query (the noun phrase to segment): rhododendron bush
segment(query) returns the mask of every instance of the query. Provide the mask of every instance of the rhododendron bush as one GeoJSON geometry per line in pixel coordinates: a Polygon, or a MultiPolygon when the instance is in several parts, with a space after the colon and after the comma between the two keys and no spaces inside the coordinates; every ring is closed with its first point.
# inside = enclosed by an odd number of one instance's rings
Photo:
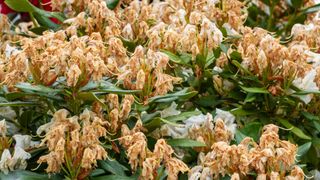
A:
{"type": "Polygon", "coordinates": [[[178,179],[204,180],[215,179],[299,180],[306,179],[320,179],[320,1],[315,0],[141,0],[0,0],[0,91],[0,179],[90,179],[94,180],[109,179],[173,180],[178,179]]]}

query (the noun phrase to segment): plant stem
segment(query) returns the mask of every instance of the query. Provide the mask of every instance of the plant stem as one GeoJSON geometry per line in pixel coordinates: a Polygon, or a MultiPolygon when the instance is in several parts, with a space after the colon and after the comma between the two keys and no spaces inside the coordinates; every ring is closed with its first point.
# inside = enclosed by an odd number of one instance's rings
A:
{"type": "Polygon", "coordinates": [[[39,25],[34,16],[33,13],[29,12],[30,17],[35,27],[39,27],[39,25]]]}

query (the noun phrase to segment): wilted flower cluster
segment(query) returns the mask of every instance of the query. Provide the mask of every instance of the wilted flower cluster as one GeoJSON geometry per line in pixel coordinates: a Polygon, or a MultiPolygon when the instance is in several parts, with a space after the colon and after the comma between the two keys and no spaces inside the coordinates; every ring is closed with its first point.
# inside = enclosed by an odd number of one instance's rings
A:
{"type": "Polygon", "coordinates": [[[286,177],[286,179],[294,178],[299,179],[303,179],[304,175],[302,170],[297,166],[293,167],[295,162],[295,158],[297,150],[297,146],[287,141],[280,140],[278,134],[278,127],[272,124],[264,126],[264,128],[258,144],[254,142],[251,138],[245,138],[237,145],[231,145],[223,139],[213,144],[210,152],[206,154],[200,153],[199,156],[199,165],[192,168],[189,174],[189,179],[199,179],[214,178],[216,179],[227,174],[232,174],[232,180],[241,179],[249,173],[253,172],[257,173],[257,180],[268,179],[283,179],[287,171],[291,171],[291,175],[286,177]]]}
{"type": "Polygon", "coordinates": [[[138,121],[133,129],[131,130],[125,125],[122,126],[122,136],[120,139],[120,144],[126,149],[127,155],[129,159],[129,163],[134,171],[138,167],[142,167],[142,170],[140,178],[143,179],[151,180],[156,177],[156,173],[159,167],[163,164],[167,171],[168,175],[168,179],[173,180],[178,178],[179,172],[185,172],[190,171],[188,167],[184,162],[177,158],[173,156],[174,151],[170,145],[168,145],[164,139],[158,139],[155,145],[153,152],[148,149],[147,144],[146,135],[145,137],[144,133],[140,131],[143,130],[142,126],[141,121],[138,121]]]}
{"type": "Polygon", "coordinates": [[[110,112],[109,115],[109,120],[110,124],[111,132],[116,132],[121,126],[128,117],[131,110],[131,107],[134,101],[134,97],[131,95],[125,95],[125,96],[122,101],[121,108],[120,107],[118,97],[118,95],[114,94],[110,94],[108,95],[107,95],[106,99],[108,103],[110,112]]]}
{"type": "Polygon", "coordinates": [[[99,138],[102,137],[106,137],[107,132],[105,127],[107,123],[98,117],[92,112],[86,109],[80,116],[76,116],[68,117],[69,113],[66,109],[61,109],[54,114],[52,120],[48,123],[39,127],[37,132],[39,135],[46,131],[45,136],[40,145],[44,145],[48,147],[49,154],[42,156],[38,161],[39,164],[45,162],[49,165],[46,170],[49,173],[54,173],[58,172],[62,169],[67,168],[69,171],[74,173],[72,178],[82,178],[86,177],[93,167],[97,166],[97,160],[107,159],[107,152],[100,143],[99,138]]]}

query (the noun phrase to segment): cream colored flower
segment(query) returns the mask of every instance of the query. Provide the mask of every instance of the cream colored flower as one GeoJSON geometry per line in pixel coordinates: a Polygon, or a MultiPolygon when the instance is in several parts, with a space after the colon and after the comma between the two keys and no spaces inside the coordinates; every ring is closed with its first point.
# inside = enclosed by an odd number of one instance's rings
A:
{"type": "Polygon", "coordinates": [[[0,121],[0,133],[2,137],[6,137],[7,131],[7,125],[5,119],[4,119],[0,121]]]}
{"type": "MultiPolygon", "coordinates": [[[[305,76],[302,78],[297,78],[291,83],[297,87],[305,91],[310,91],[310,92],[314,91],[318,91],[319,89],[319,88],[315,82],[316,72],[315,70],[310,70],[312,71],[307,72],[305,76]]],[[[304,95],[293,95],[299,97],[304,103],[308,104],[311,100],[313,96],[313,94],[308,94],[304,95]]]]}
{"type": "Polygon", "coordinates": [[[161,111],[160,112],[161,118],[164,118],[172,116],[178,115],[182,112],[178,110],[177,109],[177,104],[174,102],[172,102],[170,106],[167,108],[166,108],[161,111]]]}
{"type": "Polygon", "coordinates": [[[27,163],[26,160],[31,158],[31,154],[26,152],[25,150],[20,147],[15,147],[14,152],[11,163],[10,162],[10,166],[15,168],[16,169],[25,169],[27,167],[27,163]]]}
{"type": "Polygon", "coordinates": [[[14,153],[12,157],[11,154],[9,150],[7,149],[5,149],[2,153],[0,163],[0,169],[3,173],[8,174],[9,171],[13,171],[17,169],[24,169],[27,167],[27,163],[26,160],[31,158],[31,154],[24,151],[21,147],[17,146],[14,149],[14,153]]]}
{"type": "Polygon", "coordinates": [[[15,145],[15,149],[17,147],[23,148],[21,149],[25,149],[29,147],[30,147],[31,143],[31,136],[27,135],[25,135],[15,134],[13,137],[16,143],[15,145]]]}
{"type": "Polygon", "coordinates": [[[0,169],[3,173],[8,174],[8,171],[9,173],[11,166],[10,168],[10,163],[12,159],[12,157],[10,151],[7,149],[5,149],[2,153],[0,163],[0,169]]]}

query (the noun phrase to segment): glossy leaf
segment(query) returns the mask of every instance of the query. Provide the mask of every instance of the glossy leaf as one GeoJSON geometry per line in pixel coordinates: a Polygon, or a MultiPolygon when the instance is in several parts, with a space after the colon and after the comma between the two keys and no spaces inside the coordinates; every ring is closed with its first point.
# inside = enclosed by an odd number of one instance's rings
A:
{"type": "Polygon", "coordinates": [[[178,99],[185,100],[190,98],[194,96],[199,92],[195,91],[192,91],[188,88],[183,88],[185,89],[176,92],[167,94],[162,96],[157,96],[150,98],[149,99],[149,103],[156,102],[171,102],[178,99]]]}
{"type": "Polygon", "coordinates": [[[104,161],[99,161],[99,167],[100,167],[106,171],[116,175],[125,176],[125,171],[128,171],[128,169],[115,160],[111,161],[110,160],[106,160],[104,161]]]}
{"type": "Polygon", "coordinates": [[[308,152],[312,144],[312,142],[308,142],[298,147],[298,150],[296,158],[297,161],[301,160],[304,155],[308,152]]]}
{"type": "Polygon", "coordinates": [[[305,134],[302,130],[293,125],[286,120],[284,119],[278,119],[279,122],[287,128],[291,130],[289,131],[292,131],[294,134],[303,139],[311,140],[311,138],[305,134]]]}
{"type": "Polygon", "coordinates": [[[37,27],[30,29],[30,31],[38,35],[42,35],[44,31],[47,31],[49,29],[47,27],[41,26],[42,27],[37,27]]]}
{"type": "Polygon", "coordinates": [[[91,177],[99,176],[105,174],[105,171],[102,169],[95,169],[90,173],[90,177],[91,177]]]}
{"type": "Polygon", "coordinates": [[[95,177],[89,178],[92,180],[137,180],[139,176],[140,172],[141,171],[137,171],[134,175],[130,176],[113,175],[108,175],[95,177]]]}
{"type": "Polygon", "coordinates": [[[0,179],[7,180],[58,180],[62,178],[57,175],[51,175],[50,177],[46,174],[40,174],[29,171],[21,170],[15,170],[17,171],[9,172],[7,175],[3,173],[0,173],[0,179]]]}
{"type": "Polygon", "coordinates": [[[239,86],[245,91],[251,93],[264,94],[268,94],[269,92],[268,90],[264,88],[254,87],[249,87],[239,86]]]}
{"type": "Polygon", "coordinates": [[[182,139],[170,139],[166,140],[168,144],[172,146],[173,147],[205,147],[206,145],[205,143],[189,139],[185,139],[181,138],[182,139]]]}
{"type": "Polygon", "coordinates": [[[313,121],[319,121],[320,119],[319,117],[312,114],[308,112],[305,111],[300,113],[307,119],[313,121]]]}
{"type": "Polygon", "coordinates": [[[201,111],[191,111],[187,112],[183,112],[178,115],[172,116],[168,116],[170,117],[164,118],[171,122],[173,122],[182,121],[187,119],[192,116],[200,115],[201,113],[201,111]]]}
{"type": "Polygon", "coordinates": [[[27,0],[5,0],[5,2],[8,6],[9,7],[14,10],[18,12],[22,12],[37,13],[41,16],[48,17],[52,17],[56,18],[61,22],[62,22],[66,19],[65,18],[63,14],[64,13],[56,12],[51,12],[45,11],[43,10],[38,8],[32,4],[27,0]]]}
{"type": "Polygon", "coordinates": [[[36,102],[19,101],[14,101],[12,102],[2,102],[0,103],[0,107],[4,107],[8,106],[11,107],[26,106],[37,106],[40,104],[36,102]]]}
{"type": "Polygon", "coordinates": [[[112,10],[116,8],[120,0],[106,0],[107,4],[107,7],[112,10]]]}
{"type": "Polygon", "coordinates": [[[53,89],[46,86],[38,85],[32,85],[29,83],[18,83],[15,87],[19,88],[19,89],[24,91],[27,92],[32,92],[30,91],[45,93],[49,93],[53,94],[58,93],[63,91],[59,89],[53,89]]]}
{"type": "Polygon", "coordinates": [[[95,180],[137,180],[138,176],[128,177],[128,176],[112,175],[106,175],[104,176],[93,177],[90,179],[95,180]]]}
{"type": "Polygon", "coordinates": [[[36,15],[34,15],[37,21],[40,25],[46,27],[42,29],[44,30],[45,28],[49,29],[58,30],[58,28],[61,26],[57,24],[56,24],[53,22],[47,17],[37,13],[33,13],[36,15]]]}
{"type": "Polygon", "coordinates": [[[241,142],[246,136],[238,130],[237,130],[235,134],[235,139],[237,144],[240,144],[241,142]]]}
{"type": "Polygon", "coordinates": [[[304,14],[308,14],[316,12],[320,10],[320,4],[317,4],[313,6],[307,8],[302,11],[304,14]]]}
{"type": "Polygon", "coordinates": [[[177,55],[176,55],[169,51],[165,50],[161,50],[161,52],[162,52],[168,56],[170,60],[171,61],[178,64],[186,64],[186,62],[184,62],[184,60],[177,55]]]}
{"type": "Polygon", "coordinates": [[[258,141],[260,136],[260,131],[262,128],[262,124],[259,122],[253,122],[246,124],[244,128],[240,129],[240,130],[244,135],[252,138],[256,141],[258,141]]]}
{"type": "Polygon", "coordinates": [[[99,92],[110,93],[119,94],[123,94],[138,93],[142,91],[140,90],[127,90],[116,87],[115,85],[109,82],[105,81],[101,81],[97,90],[95,91],[99,92]]]}

